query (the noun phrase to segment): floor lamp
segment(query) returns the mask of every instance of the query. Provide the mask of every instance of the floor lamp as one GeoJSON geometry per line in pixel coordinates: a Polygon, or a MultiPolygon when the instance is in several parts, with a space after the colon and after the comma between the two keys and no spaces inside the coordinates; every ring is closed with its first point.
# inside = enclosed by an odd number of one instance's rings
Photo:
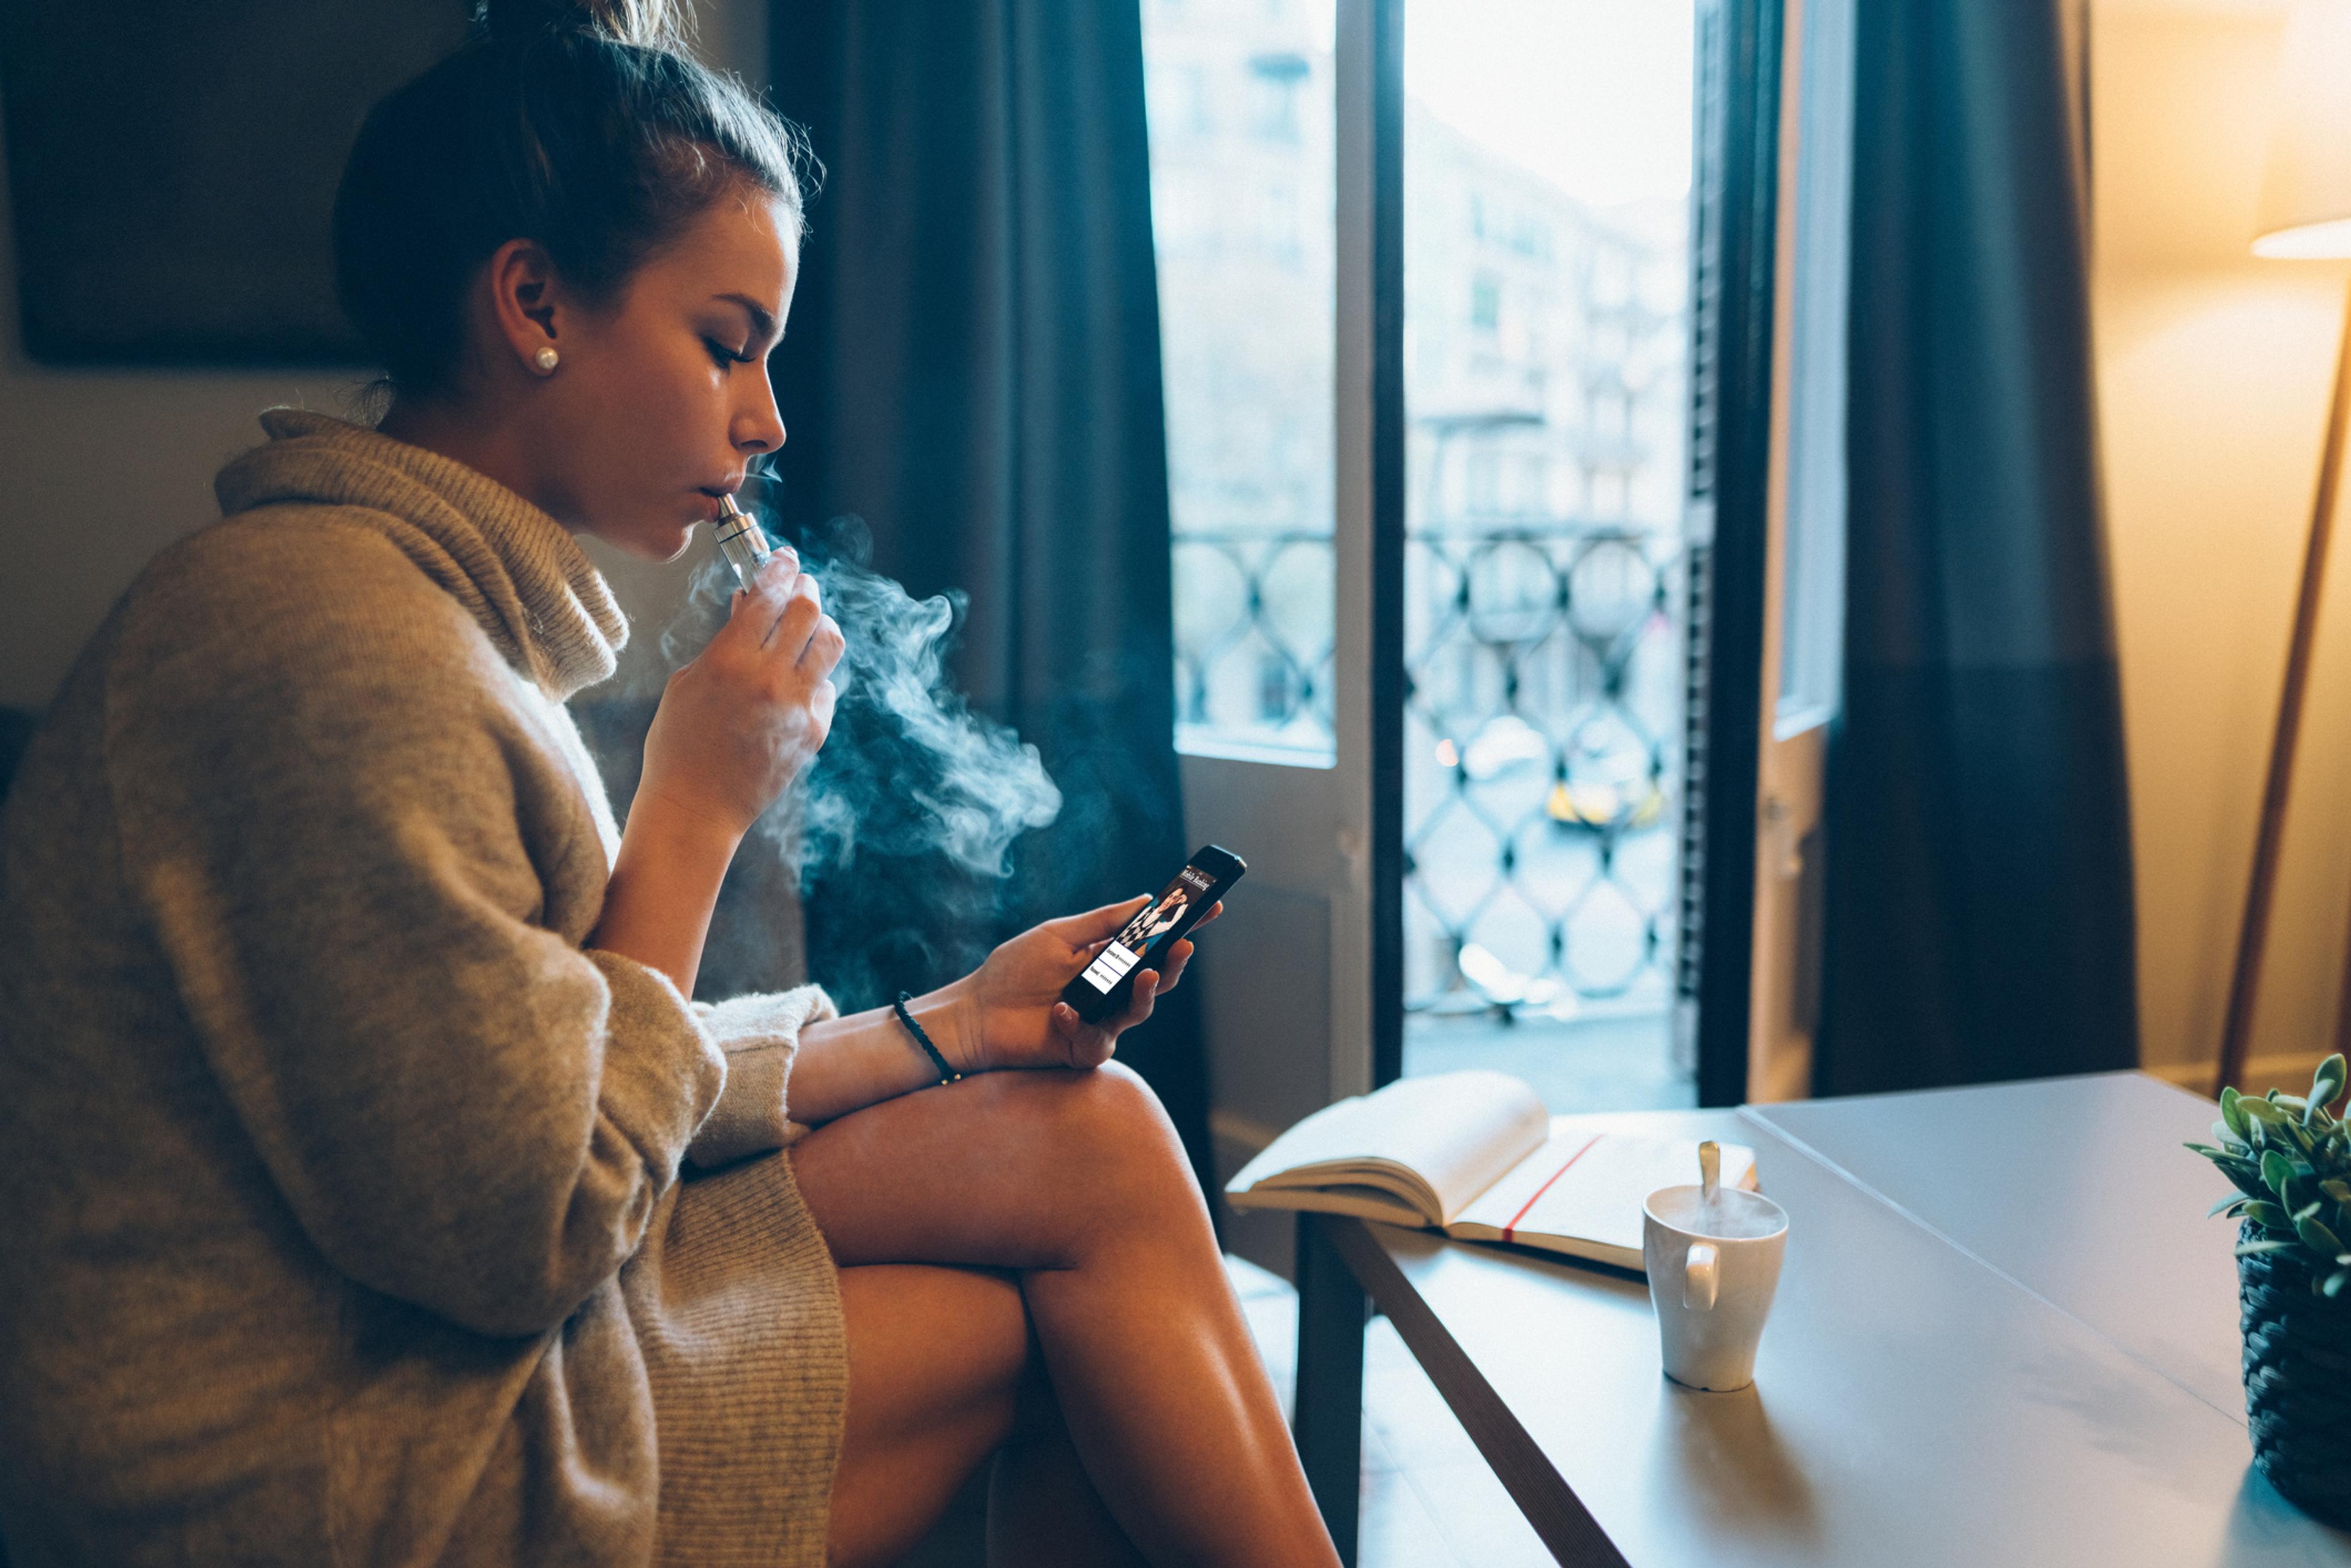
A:
{"type": "MultiPolygon", "coordinates": [[[[2351,257],[2351,0],[2301,0],[2288,20],[2283,45],[2278,116],[2269,151],[2254,254],[2267,257],[2306,259],[2351,257]]],[[[2351,301],[2347,301],[2311,521],[2302,570],[2227,1012],[2215,1090],[2239,1083],[2244,1070],[2313,649],[2316,615],[2339,489],[2347,422],[2351,423],[2351,301]]],[[[2338,1042],[2351,1029],[2351,992],[2346,993],[2337,1022],[2338,1042]]]]}

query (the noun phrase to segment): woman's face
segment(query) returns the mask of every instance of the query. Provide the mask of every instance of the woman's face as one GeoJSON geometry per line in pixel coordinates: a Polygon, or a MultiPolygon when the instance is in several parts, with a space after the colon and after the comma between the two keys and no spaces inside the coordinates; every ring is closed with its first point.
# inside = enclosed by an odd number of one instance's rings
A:
{"type": "Polygon", "coordinates": [[[752,459],[777,450],[786,438],[765,362],[781,335],[798,273],[797,220],[790,207],[764,192],[745,186],[711,204],[677,241],[641,267],[619,298],[604,312],[558,308],[549,313],[559,365],[537,385],[532,461],[544,507],[573,531],[591,533],[630,555],[667,561],[686,549],[694,525],[719,515],[716,494],[739,486],[752,459]]]}

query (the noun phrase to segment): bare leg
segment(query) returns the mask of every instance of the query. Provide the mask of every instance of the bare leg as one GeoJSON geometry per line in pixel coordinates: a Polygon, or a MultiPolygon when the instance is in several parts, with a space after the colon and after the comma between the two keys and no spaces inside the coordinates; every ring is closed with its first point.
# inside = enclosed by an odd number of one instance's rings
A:
{"type": "MultiPolygon", "coordinates": [[[[1013,1271],[1083,1469],[1125,1532],[1154,1563],[1328,1564],[1336,1561],[1225,1272],[1205,1207],[1165,1114],[1138,1078],[1114,1064],[1096,1071],[999,1072],[886,1101],[825,1124],[791,1149],[799,1185],[838,1260],[846,1267],[884,1263],[958,1264],[1013,1271]]],[[[933,1366],[953,1353],[945,1346],[920,1360],[933,1366]]]]}
{"type": "Polygon", "coordinates": [[[995,1458],[988,1495],[987,1561],[995,1568],[1033,1568],[1040,1564],[1117,1568],[1144,1568],[1144,1560],[1109,1512],[1083,1467],[1040,1358],[1032,1357],[1019,1393],[1013,1434],[995,1458]]]}
{"type": "Polygon", "coordinates": [[[966,1479],[996,1450],[987,1521],[991,1560],[1013,1566],[1049,1563],[1074,1568],[1130,1568],[1140,1561],[1081,1471],[1030,1334],[1017,1282],[1001,1271],[905,1265],[844,1268],[841,1279],[852,1380],[843,1448],[832,1494],[827,1555],[834,1564],[888,1563],[900,1558],[934,1525],[966,1479]]]}

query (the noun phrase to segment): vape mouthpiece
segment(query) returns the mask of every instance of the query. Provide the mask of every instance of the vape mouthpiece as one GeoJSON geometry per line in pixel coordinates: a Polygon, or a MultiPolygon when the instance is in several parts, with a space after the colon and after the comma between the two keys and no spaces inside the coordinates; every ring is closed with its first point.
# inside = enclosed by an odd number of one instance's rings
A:
{"type": "Polygon", "coordinates": [[[747,591],[751,591],[757,572],[772,553],[772,548],[757,520],[738,509],[731,494],[720,496],[721,511],[713,534],[721,551],[734,571],[739,585],[747,591]]]}

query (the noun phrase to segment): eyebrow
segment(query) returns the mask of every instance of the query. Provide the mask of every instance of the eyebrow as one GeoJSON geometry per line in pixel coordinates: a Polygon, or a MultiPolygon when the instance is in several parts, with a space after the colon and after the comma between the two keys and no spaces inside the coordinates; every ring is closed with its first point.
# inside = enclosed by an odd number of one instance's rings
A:
{"type": "Polygon", "coordinates": [[[756,337],[768,338],[775,335],[775,319],[768,311],[752,298],[738,293],[724,293],[714,297],[719,300],[735,303],[743,307],[749,316],[756,337]]]}

